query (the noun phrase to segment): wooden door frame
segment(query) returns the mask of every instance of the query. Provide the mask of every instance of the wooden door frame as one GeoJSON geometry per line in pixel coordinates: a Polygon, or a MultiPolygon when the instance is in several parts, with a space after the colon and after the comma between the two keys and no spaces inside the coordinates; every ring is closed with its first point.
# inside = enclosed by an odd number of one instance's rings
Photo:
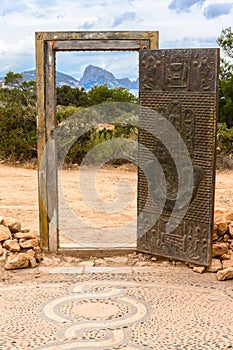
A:
{"type": "Polygon", "coordinates": [[[119,31],[93,32],[89,31],[87,32],[35,32],[36,50],[36,72],[37,96],[38,156],[38,180],[39,220],[40,241],[42,249],[52,252],[63,253],[94,254],[108,254],[125,253],[128,249],[112,249],[99,249],[82,251],[79,249],[63,249],[59,248],[58,234],[58,196],[57,177],[56,148],[54,136],[54,131],[56,127],[56,108],[55,91],[56,87],[55,78],[55,62],[56,52],[63,51],[138,51],[142,49],[158,49],[159,43],[159,31],[119,31]]]}

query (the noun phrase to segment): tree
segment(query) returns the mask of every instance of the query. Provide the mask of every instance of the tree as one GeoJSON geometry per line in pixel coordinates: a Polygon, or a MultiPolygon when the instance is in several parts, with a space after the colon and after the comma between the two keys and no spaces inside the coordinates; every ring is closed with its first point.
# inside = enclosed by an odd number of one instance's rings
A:
{"type": "Polygon", "coordinates": [[[226,80],[230,79],[233,71],[233,64],[230,63],[230,62],[223,58],[221,58],[220,71],[220,78],[224,80],[226,80]]]}
{"type": "Polygon", "coordinates": [[[37,156],[36,118],[36,110],[34,97],[31,97],[30,103],[28,95],[25,104],[25,96],[23,96],[22,91],[15,89],[0,89],[0,128],[1,132],[0,145],[0,157],[5,159],[18,160],[28,160],[37,156]]]}
{"type": "Polygon", "coordinates": [[[23,80],[23,75],[19,73],[15,73],[11,71],[10,71],[6,74],[5,79],[5,85],[6,85],[13,88],[20,88],[21,85],[23,80]]]}
{"type": "Polygon", "coordinates": [[[56,92],[57,101],[57,105],[69,106],[73,106],[80,107],[80,106],[87,107],[88,105],[88,99],[87,94],[84,89],[85,88],[78,89],[80,88],[73,88],[68,85],[64,85],[60,87],[57,87],[56,92]]]}
{"type": "Polygon", "coordinates": [[[136,103],[138,102],[138,98],[130,92],[127,88],[123,87],[116,87],[111,89],[111,100],[115,102],[121,102],[136,103]]]}
{"type": "Polygon", "coordinates": [[[220,35],[217,40],[217,42],[222,49],[224,53],[227,57],[233,58],[233,34],[231,30],[231,27],[223,29],[220,35]]]}
{"type": "Polygon", "coordinates": [[[93,106],[104,102],[109,100],[111,97],[111,92],[107,85],[96,85],[90,89],[87,94],[91,105],[93,106]]]}
{"type": "Polygon", "coordinates": [[[37,156],[36,115],[36,106],[35,81],[28,82],[24,81],[22,75],[18,73],[8,72],[5,78],[5,84],[11,88],[6,89],[4,88],[0,89],[0,128],[1,132],[0,145],[0,157],[13,160],[28,160],[37,156]]]}
{"type": "Polygon", "coordinates": [[[89,104],[93,106],[94,105],[99,104],[105,102],[120,102],[137,103],[138,101],[137,97],[130,92],[129,90],[124,87],[118,87],[110,88],[109,89],[107,85],[96,85],[89,90],[87,94],[89,99],[89,104]]]}
{"type": "MultiPolygon", "coordinates": [[[[220,73],[220,81],[219,104],[219,122],[226,123],[227,127],[233,127],[233,65],[225,59],[222,58],[221,62],[220,73]]],[[[224,53],[228,58],[233,58],[233,34],[230,26],[229,28],[223,29],[217,41],[224,53]]]]}
{"type": "Polygon", "coordinates": [[[219,120],[220,122],[224,122],[229,127],[233,127],[233,74],[230,75],[232,76],[228,79],[223,79],[220,81],[219,112],[219,120]]]}

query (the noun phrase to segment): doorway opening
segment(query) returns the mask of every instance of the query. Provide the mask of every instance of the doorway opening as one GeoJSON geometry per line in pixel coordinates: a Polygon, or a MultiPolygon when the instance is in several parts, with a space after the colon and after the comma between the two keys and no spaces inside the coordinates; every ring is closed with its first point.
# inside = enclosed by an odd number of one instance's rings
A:
{"type": "Polygon", "coordinates": [[[137,137],[137,116],[135,112],[138,104],[138,52],[126,51],[111,52],[107,51],[56,52],[56,83],[57,87],[56,106],[57,126],[58,134],[57,143],[58,205],[58,249],[111,249],[136,248],[137,234],[137,163],[138,146],[137,137]],[[64,156],[63,144],[67,143],[68,137],[67,132],[70,132],[70,148],[64,156]],[[86,117],[87,112],[94,117],[90,125],[90,116],[86,117]],[[129,123],[133,116],[135,126],[129,123]],[[66,129],[65,138],[62,130],[66,129]],[[68,76],[64,75],[67,71],[69,66],[68,76]],[[72,85],[71,89],[66,84],[72,85]]]}

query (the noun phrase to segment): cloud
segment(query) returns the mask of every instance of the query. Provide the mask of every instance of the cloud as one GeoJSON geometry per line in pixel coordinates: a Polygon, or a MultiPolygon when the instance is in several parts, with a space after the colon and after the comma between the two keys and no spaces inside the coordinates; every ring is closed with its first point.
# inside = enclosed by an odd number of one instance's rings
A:
{"type": "Polygon", "coordinates": [[[176,13],[189,12],[190,12],[191,6],[192,8],[195,4],[196,5],[202,6],[206,0],[172,0],[172,2],[168,5],[169,9],[174,10],[175,10],[176,13]]]}
{"type": "Polygon", "coordinates": [[[229,3],[215,3],[211,4],[205,8],[203,15],[208,19],[212,19],[223,15],[228,15],[231,11],[233,7],[233,2],[229,3]]]}
{"type": "MultiPolygon", "coordinates": [[[[121,31],[141,31],[159,30],[160,48],[185,47],[216,47],[216,41],[223,27],[230,27],[232,23],[231,5],[233,0],[165,0],[161,1],[149,0],[91,0],[87,1],[61,0],[2,0],[0,8],[1,29],[0,44],[0,76],[2,76],[9,70],[16,72],[29,69],[35,65],[35,42],[34,33],[41,31],[86,31],[90,30],[97,31],[110,31],[114,30],[121,31]],[[221,17],[217,17],[213,11],[214,2],[222,5],[217,14],[229,12],[224,17],[224,24],[221,17]]],[[[126,70],[126,61],[135,66],[134,70],[137,74],[136,59],[123,56],[111,55],[100,58],[99,54],[94,57],[93,52],[93,61],[90,60],[90,64],[98,65],[113,72],[118,78],[130,75],[130,69],[126,70]]],[[[76,73],[77,78],[81,76],[88,60],[79,52],[77,58],[64,59],[68,53],[64,53],[59,62],[59,69],[67,73],[76,73]]],[[[132,78],[136,75],[132,71],[132,78]]],[[[86,54],[91,56],[91,51],[86,54]]]]}
{"type": "Polygon", "coordinates": [[[91,22],[87,22],[89,21],[85,22],[80,26],[83,30],[88,30],[94,27],[96,23],[95,21],[91,22]]]}
{"type": "Polygon", "coordinates": [[[218,46],[216,41],[218,39],[214,36],[208,36],[204,37],[184,37],[180,40],[165,41],[161,42],[160,48],[165,48],[163,49],[170,48],[199,48],[204,47],[202,48],[214,47],[218,47],[218,46]]]}
{"type": "Polygon", "coordinates": [[[14,0],[10,0],[6,3],[1,3],[0,16],[7,17],[7,16],[12,14],[13,13],[21,12],[21,13],[26,10],[27,10],[27,5],[20,3],[22,4],[16,4],[14,0]]]}
{"type": "Polygon", "coordinates": [[[34,35],[32,35],[20,40],[16,43],[10,43],[6,41],[0,40],[0,75],[3,76],[7,71],[11,70],[15,72],[19,72],[25,70],[35,67],[34,44],[34,35]]]}
{"type": "Polygon", "coordinates": [[[112,26],[115,27],[123,23],[124,22],[128,21],[132,21],[136,19],[136,13],[134,12],[126,12],[121,15],[115,18],[113,23],[112,26]]]}

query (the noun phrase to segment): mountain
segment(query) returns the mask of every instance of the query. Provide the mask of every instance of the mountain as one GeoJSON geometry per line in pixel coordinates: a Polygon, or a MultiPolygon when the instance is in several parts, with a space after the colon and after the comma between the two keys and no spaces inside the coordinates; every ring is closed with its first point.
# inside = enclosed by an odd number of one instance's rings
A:
{"type": "MultiPolygon", "coordinates": [[[[56,71],[56,85],[59,87],[64,85],[68,85],[74,88],[82,88],[82,86],[78,80],[67,74],[56,71]]],[[[30,71],[26,71],[22,72],[23,76],[23,79],[27,81],[32,80],[36,80],[36,70],[28,70],[30,71]]]]}
{"type": "MultiPolygon", "coordinates": [[[[74,88],[82,88],[82,86],[78,80],[67,74],[62,73],[60,72],[56,72],[56,85],[59,86],[68,85],[74,88]]],[[[25,81],[36,80],[36,70],[28,70],[30,71],[25,71],[21,73],[23,76],[23,80],[25,81]]],[[[4,83],[4,77],[2,78],[0,78],[0,81],[1,79],[4,83]]]]}
{"type": "Polygon", "coordinates": [[[132,81],[128,78],[124,78],[118,79],[110,72],[102,68],[96,66],[90,65],[85,68],[85,69],[84,73],[80,80],[80,82],[85,89],[87,90],[96,85],[106,84],[109,88],[121,86],[125,87],[129,89],[138,89],[138,80],[134,81],[132,81]]]}
{"type": "MultiPolygon", "coordinates": [[[[84,87],[87,91],[95,85],[106,84],[110,88],[115,87],[122,86],[129,89],[138,89],[138,78],[136,81],[132,81],[128,78],[122,78],[118,79],[110,72],[102,68],[92,65],[88,65],[86,68],[80,81],[71,76],[67,74],[56,71],[56,85],[60,87],[60,86],[67,85],[71,86],[73,88],[80,88],[84,87]]],[[[36,70],[29,70],[21,73],[24,81],[36,80],[36,70]]],[[[4,82],[4,76],[0,80],[4,82]]]]}

